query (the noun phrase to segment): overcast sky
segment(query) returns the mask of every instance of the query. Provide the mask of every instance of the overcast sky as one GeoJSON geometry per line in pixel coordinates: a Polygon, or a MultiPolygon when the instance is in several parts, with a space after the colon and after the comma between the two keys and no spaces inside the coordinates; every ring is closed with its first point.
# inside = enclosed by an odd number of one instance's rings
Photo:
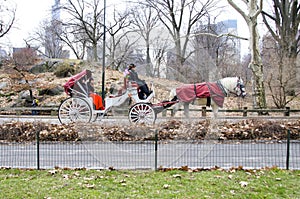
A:
{"type": "MultiPolygon", "coordinates": [[[[15,24],[13,29],[5,39],[5,40],[0,43],[1,46],[5,46],[2,44],[4,43],[10,47],[25,47],[24,39],[28,37],[30,32],[34,31],[44,19],[51,17],[51,8],[54,4],[55,0],[11,0],[16,3],[17,7],[15,24]]],[[[240,36],[247,37],[248,33],[247,27],[244,21],[235,10],[224,12],[224,16],[220,20],[234,19],[238,19],[238,31],[240,36]]],[[[242,42],[242,54],[247,53],[247,42],[242,42]]],[[[107,0],[107,5],[114,3],[120,4],[121,0],[107,0]]],[[[222,0],[219,2],[225,3],[228,1],[222,0]]],[[[230,9],[230,6],[227,7],[230,9]]]]}
{"type": "Polygon", "coordinates": [[[22,47],[25,45],[24,40],[24,38],[27,38],[29,34],[30,31],[31,33],[34,29],[38,27],[40,22],[44,19],[50,16],[51,5],[52,6],[54,2],[54,0],[11,0],[15,2],[16,6],[16,20],[14,24],[14,28],[9,33],[9,37],[4,40],[12,45],[10,46],[17,47],[22,47]]]}
{"type": "MultiPolygon", "coordinates": [[[[32,32],[37,28],[38,28],[40,24],[43,20],[51,18],[51,9],[55,2],[55,0],[10,0],[14,2],[17,8],[16,13],[16,19],[13,30],[11,30],[5,40],[0,43],[2,47],[4,42],[7,45],[15,47],[23,47],[25,44],[23,39],[28,37],[30,32],[32,32]]],[[[119,3],[125,0],[107,0],[107,7],[113,3],[119,3]]]]}

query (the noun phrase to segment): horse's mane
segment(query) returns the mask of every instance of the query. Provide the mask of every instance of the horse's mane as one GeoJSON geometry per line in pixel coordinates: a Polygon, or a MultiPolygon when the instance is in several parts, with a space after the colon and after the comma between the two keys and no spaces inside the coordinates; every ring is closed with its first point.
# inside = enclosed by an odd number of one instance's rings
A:
{"type": "Polygon", "coordinates": [[[240,79],[241,83],[242,81],[239,77],[226,77],[218,80],[222,85],[224,88],[232,92],[233,92],[237,84],[237,81],[240,79]]]}

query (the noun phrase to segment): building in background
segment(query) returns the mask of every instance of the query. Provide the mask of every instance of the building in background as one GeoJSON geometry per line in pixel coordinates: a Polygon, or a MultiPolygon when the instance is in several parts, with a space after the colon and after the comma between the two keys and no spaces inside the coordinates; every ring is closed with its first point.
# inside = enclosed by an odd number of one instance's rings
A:
{"type": "MultiPolygon", "coordinates": [[[[238,33],[237,20],[235,19],[229,19],[217,23],[218,28],[219,32],[217,33],[222,34],[229,34],[236,35],[237,37],[238,33]]],[[[230,52],[227,53],[231,54],[235,54],[234,61],[240,60],[241,58],[241,44],[240,39],[239,39],[235,37],[231,37],[231,39],[226,41],[232,47],[230,52]]]]}
{"type": "Polygon", "coordinates": [[[51,13],[52,17],[50,25],[46,28],[46,34],[45,51],[45,55],[50,58],[69,58],[70,54],[71,53],[67,50],[63,50],[63,45],[58,35],[62,35],[61,15],[60,4],[60,0],[55,0],[55,4],[52,6],[51,13]]]}

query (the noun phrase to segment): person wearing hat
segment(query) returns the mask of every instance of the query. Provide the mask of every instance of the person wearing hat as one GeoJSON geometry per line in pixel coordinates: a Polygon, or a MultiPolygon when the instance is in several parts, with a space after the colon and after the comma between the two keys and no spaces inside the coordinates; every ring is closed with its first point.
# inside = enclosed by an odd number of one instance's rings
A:
{"type": "Polygon", "coordinates": [[[140,99],[146,99],[151,93],[149,89],[147,84],[146,84],[145,80],[141,80],[138,76],[138,74],[135,70],[136,67],[135,64],[130,64],[128,68],[124,73],[125,74],[129,81],[134,81],[138,84],[139,88],[139,90],[138,95],[140,99]]]}

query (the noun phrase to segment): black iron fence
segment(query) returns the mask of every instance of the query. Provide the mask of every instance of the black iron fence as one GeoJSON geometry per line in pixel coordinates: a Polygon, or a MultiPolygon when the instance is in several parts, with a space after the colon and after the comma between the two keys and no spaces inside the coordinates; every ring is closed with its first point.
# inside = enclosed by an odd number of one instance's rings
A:
{"type": "Polygon", "coordinates": [[[286,140],[216,140],[212,139],[198,140],[159,140],[157,136],[153,135],[153,140],[143,141],[70,141],[43,142],[39,141],[39,134],[37,134],[37,139],[33,142],[10,142],[2,141],[0,144],[0,167],[21,168],[47,169],[56,167],[102,169],[143,169],[176,168],[186,166],[192,168],[210,168],[215,167],[228,168],[241,166],[244,168],[259,168],[276,166],[285,169],[300,169],[300,140],[289,140],[289,133],[286,140]]]}

